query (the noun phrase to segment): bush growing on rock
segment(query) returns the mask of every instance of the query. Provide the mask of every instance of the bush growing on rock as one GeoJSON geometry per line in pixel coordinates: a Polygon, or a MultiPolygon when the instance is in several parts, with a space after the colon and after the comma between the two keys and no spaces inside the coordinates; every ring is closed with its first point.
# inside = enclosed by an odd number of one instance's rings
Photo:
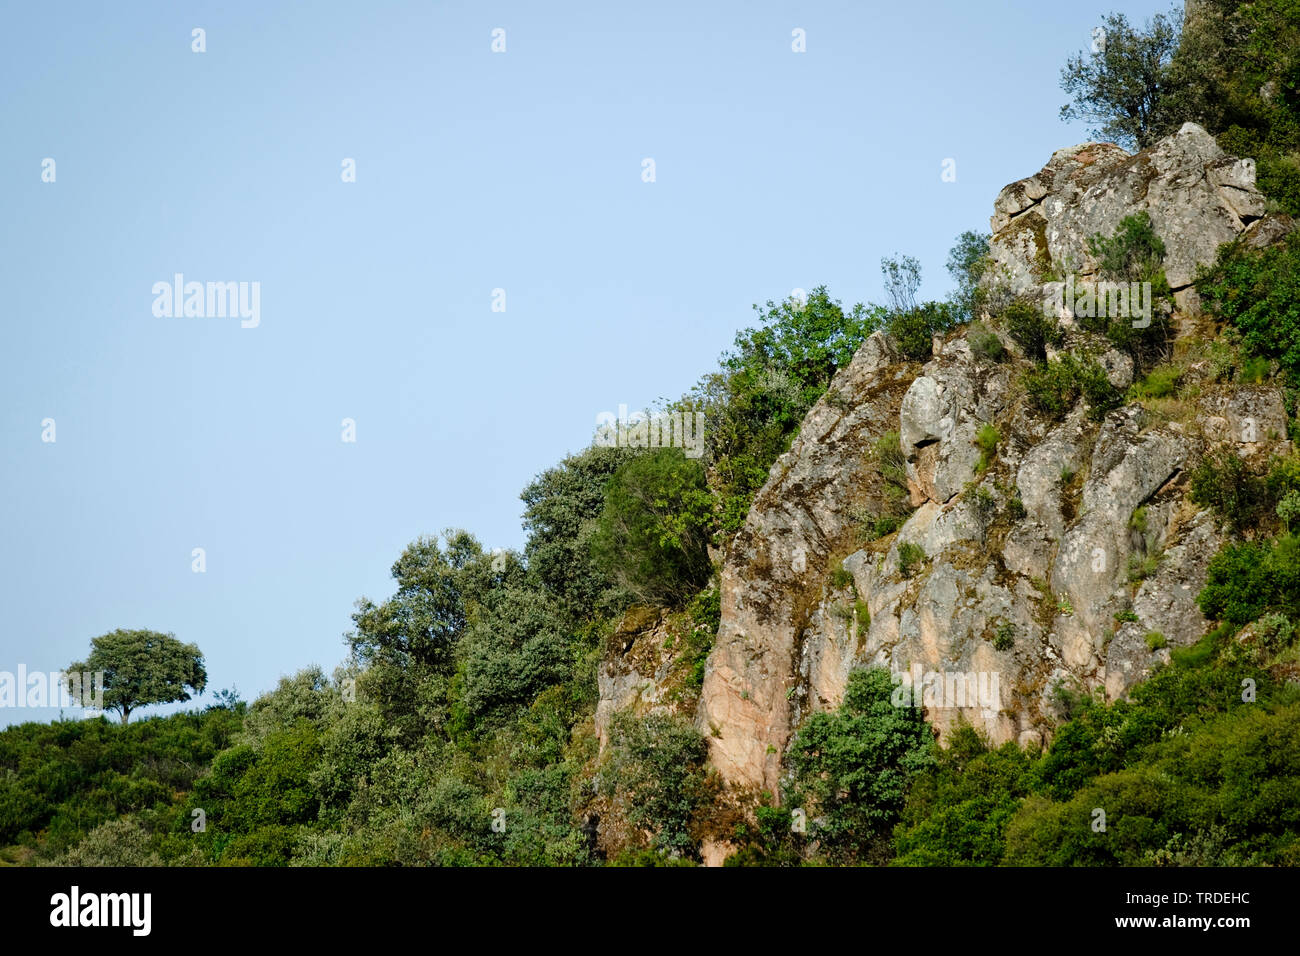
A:
{"type": "Polygon", "coordinates": [[[1230,244],[1222,248],[1213,267],[1203,272],[1198,281],[1198,288],[1206,303],[1239,332],[1244,349],[1251,357],[1277,359],[1290,376],[1300,376],[1300,234],[1293,233],[1286,242],[1261,250],[1253,250],[1242,244],[1230,244]]]}
{"type": "Polygon", "coordinates": [[[1253,528],[1273,511],[1275,503],[1267,480],[1231,449],[1222,449],[1206,456],[1191,474],[1191,499],[1194,503],[1211,508],[1220,524],[1239,534],[1253,528]]]}
{"type": "Polygon", "coordinates": [[[1001,437],[996,427],[990,423],[983,423],[977,431],[975,442],[979,449],[980,456],[975,468],[976,474],[982,474],[992,464],[997,447],[1001,437]]]}
{"type": "Polygon", "coordinates": [[[1076,315],[1076,319],[1084,329],[1105,334],[1115,345],[1129,353],[1140,366],[1165,355],[1170,331],[1167,314],[1172,308],[1169,286],[1162,265],[1166,252],[1165,242],[1156,234],[1149,215],[1145,210],[1122,219],[1111,238],[1097,233],[1088,239],[1088,250],[1098,262],[1098,271],[1104,281],[1126,283],[1150,283],[1150,313],[1148,326],[1138,327],[1131,315],[1110,315],[1102,306],[1099,296],[1094,316],[1076,315]]]}
{"type": "MultiPolygon", "coordinates": [[[[978,318],[987,300],[989,290],[981,283],[990,266],[989,249],[990,234],[972,231],[966,231],[961,234],[950,251],[946,266],[957,286],[950,300],[956,320],[960,323],[972,322],[978,318]]],[[[996,348],[1002,349],[999,341],[996,348]]]]}
{"type": "Polygon", "coordinates": [[[895,313],[889,320],[886,327],[906,357],[916,361],[923,361],[929,358],[933,351],[933,336],[951,330],[957,323],[948,303],[927,302],[906,312],[895,313]]]}
{"type": "Polygon", "coordinates": [[[973,356],[980,362],[997,363],[1003,361],[1006,356],[1006,350],[998,336],[986,328],[979,322],[973,322],[967,333],[967,339],[973,356]]]}
{"type": "Polygon", "coordinates": [[[1120,396],[1110,383],[1105,370],[1094,358],[1081,359],[1067,353],[1058,358],[1039,365],[1026,372],[1023,381],[1030,404],[1035,410],[1054,419],[1061,419],[1082,398],[1088,402],[1090,416],[1098,420],[1120,403],[1120,396]]]}
{"type": "Polygon", "coordinates": [[[625,797],[625,811],[630,822],[653,833],[653,848],[661,853],[689,857],[694,854],[695,843],[691,833],[692,817],[705,798],[705,776],[703,767],[707,752],[704,740],[686,720],[657,713],[639,717],[621,711],[612,722],[608,768],[603,781],[609,794],[617,791],[625,797]]]}
{"type": "Polygon", "coordinates": [[[849,677],[842,704],[834,713],[814,713],[799,731],[790,750],[796,792],[810,818],[823,818],[816,834],[832,859],[867,860],[878,858],[901,808],[911,779],[934,763],[933,736],[919,708],[893,706],[893,681],[886,669],[855,670],[849,677]]]}
{"type": "Polygon", "coordinates": [[[1285,614],[1292,618],[1300,617],[1300,539],[1291,533],[1276,541],[1250,542],[1228,545],[1209,564],[1207,584],[1198,597],[1199,606],[1207,617],[1228,622],[1240,627],[1270,611],[1285,614]]]}
{"type": "Polygon", "coordinates": [[[903,542],[898,549],[897,561],[899,573],[905,578],[910,578],[926,559],[926,555],[921,546],[911,542],[903,542]]]}
{"type": "Polygon", "coordinates": [[[732,350],[723,355],[720,370],[704,376],[685,400],[707,414],[706,452],[712,488],[719,502],[718,524],[724,533],[736,532],[743,525],[752,499],[767,479],[770,466],[787,448],[808,410],[826,390],[835,372],[848,364],[863,340],[883,325],[887,311],[882,307],[867,308],[860,303],[847,309],[830,297],[824,285],[810,291],[805,302],[791,299],[754,306],[761,324],[738,333],[732,350]]]}
{"type": "Polygon", "coordinates": [[[705,586],[712,571],[707,552],[712,520],[712,501],[700,462],[686,458],[678,448],[651,451],[632,458],[615,472],[607,485],[604,508],[591,539],[592,555],[598,567],[640,601],[678,607],[705,586]]]}
{"type": "Polygon", "coordinates": [[[916,361],[925,361],[933,353],[933,336],[949,331],[959,323],[959,307],[943,302],[916,303],[915,296],[921,281],[920,264],[913,258],[904,256],[900,258],[884,258],[881,263],[886,289],[891,301],[884,327],[894,339],[906,358],[916,361]]]}
{"type": "Polygon", "coordinates": [[[1065,339],[1056,319],[1044,314],[1041,304],[1024,298],[1018,298],[1010,303],[1000,317],[1009,334],[1032,361],[1045,361],[1047,346],[1059,347],[1065,339]]]}

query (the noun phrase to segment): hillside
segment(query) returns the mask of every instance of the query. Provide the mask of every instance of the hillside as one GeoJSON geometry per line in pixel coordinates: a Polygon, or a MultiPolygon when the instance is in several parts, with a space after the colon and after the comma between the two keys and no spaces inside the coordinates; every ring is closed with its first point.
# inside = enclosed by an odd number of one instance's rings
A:
{"type": "Polygon", "coordinates": [[[1109,117],[1117,140],[1066,146],[991,197],[989,228],[959,235],[947,264],[957,288],[945,301],[919,301],[920,264],[902,255],[881,262],[887,302],[844,306],[826,288],[755,307],[757,319],[686,396],[623,422],[605,422],[589,447],[537,475],[520,494],[527,542],[521,553],[492,551],[463,528],[415,538],[393,563],[391,595],[358,599],[339,668],[306,667],[249,704],[226,692],[205,710],[133,721],[69,720],[0,730],[0,866],[963,865],[1252,866],[1300,864],[1300,300],[1300,15],[1293,0],[1203,0],[1170,53],[1151,110],[1109,117]]]}

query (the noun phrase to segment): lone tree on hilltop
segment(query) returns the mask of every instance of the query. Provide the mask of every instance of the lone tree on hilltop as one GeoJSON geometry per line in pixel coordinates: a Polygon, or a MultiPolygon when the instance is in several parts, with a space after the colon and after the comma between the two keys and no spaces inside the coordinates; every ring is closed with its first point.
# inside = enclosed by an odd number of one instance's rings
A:
{"type": "MultiPolygon", "coordinates": [[[[145,630],[117,630],[92,639],[92,651],[86,660],[68,665],[65,674],[103,673],[103,709],[120,712],[122,725],[126,725],[130,712],[146,705],[190,700],[190,691],[201,694],[207,679],[202,653],[196,645],[181,643],[174,635],[145,630]]],[[[85,707],[95,698],[96,688],[68,681],[69,692],[85,707]]]]}

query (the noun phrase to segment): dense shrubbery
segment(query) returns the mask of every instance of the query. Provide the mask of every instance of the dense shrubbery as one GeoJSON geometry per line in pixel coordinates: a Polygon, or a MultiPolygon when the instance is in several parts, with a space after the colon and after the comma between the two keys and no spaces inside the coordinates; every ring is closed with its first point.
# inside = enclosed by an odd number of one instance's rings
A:
{"type": "Polygon", "coordinates": [[[841,706],[836,712],[813,714],[798,733],[789,753],[795,781],[790,794],[811,818],[818,818],[815,835],[830,859],[876,861],[887,857],[888,837],[902,807],[910,780],[933,763],[933,736],[919,709],[892,704],[893,683],[886,669],[857,670],[850,675],[841,706]]]}
{"type": "Polygon", "coordinates": [[[1231,449],[1221,449],[1207,455],[1191,473],[1191,498],[1194,503],[1211,508],[1219,524],[1239,534],[1258,527],[1268,531],[1276,526],[1280,518],[1278,508],[1282,500],[1300,488],[1300,458],[1273,459],[1266,471],[1244,460],[1231,449]]]}
{"type": "Polygon", "coordinates": [[[630,459],[615,472],[606,488],[603,509],[591,539],[592,554],[597,566],[640,602],[681,605],[707,583],[711,571],[707,550],[710,535],[713,503],[700,462],[686,458],[679,448],[653,450],[630,459]]]}
{"type": "Polygon", "coordinates": [[[1171,63],[1171,82],[1166,96],[1169,132],[1184,120],[1195,120],[1216,135],[1225,151],[1257,159],[1259,188],[1282,209],[1300,215],[1300,52],[1300,16],[1294,0],[1257,0],[1248,4],[1235,0],[1200,0],[1171,63]]]}
{"type": "Polygon", "coordinates": [[[825,392],[835,372],[849,362],[864,338],[881,325],[881,310],[857,305],[846,311],[822,286],[813,289],[804,303],[791,299],[756,308],[762,324],[737,334],[733,351],[723,356],[720,370],[705,377],[682,402],[703,409],[707,416],[706,447],[711,487],[718,500],[719,529],[726,534],[740,529],[754,495],[766,480],[772,463],[788,446],[807,411],[825,392]]]}
{"type": "Polygon", "coordinates": [[[1041,304],[1022,298],[1011,301],[1000,317],[1007,329],[1008,333],[1032,361],[1045,361],[1047,346],[1058,347],[1063,344],[1064,336],[1056,319],[1045,315],[1041,304]]]}
{"type": "Polygon", "coordinates": [[[974,729],[966,725],[954,732],[947,747],[939,751],[935,770],[915,780],[895,833],[895,865],[917,866],[997,865],[1005,853],[1004,829],[1030,791],[1032,765],[1036,755],[1010,743],[992,751],[974,729]]]}
{"type": "Polygon", "coordinates": [[[1201,274],[1197,288],[1214,311],[1239,331],[1242,344],[1249,355],[1277,360],[1291,377],[1300,377],[1300,235],[1293,234],[1287,241],[1263,250],[1253,250],[1238,244],[1225,245],[1220,251],[1215,266],[1201,274]]]}
{"type": "MultiPolygon", "coordinates": [[[[211,708],[202,713],[147,719],[121,727],[104,719],[19,725],[0,731],[0,847],[16,844],[50,860],[74,845],[96,828],[132,814],[146,819],[172,805],[176,792],[190,790],[201,773],[239,732],[243,704],[234,709],[211,708]]],[[[117,845],[128,856],[143,848],[135,825],[128,827],[107,827],[96,836],[86,855],[114,859],[110,846],[117,845]]]]}
{"type": "MultiPolygon", "coordinates": [[[[1174,662],[1132,692],[1130,700],[1107,705],[1091,698],[1064,694],[1070,720],[1057,730],[1050,747],[1043,755],[1008,744],[991,751],[971,729],[958,730],[940,755],[936,770],[915,780],[895,836],[896,862],[908,865],[1217,865],[1297,862],[1296,824],[1300,819],[1300,733],[1295,733],[1300,700],[1294,690],[1275,687],[1258,667],[1232,663],[1232,629],[1220,629],[1196,647],[1175,655],[1174,662]],[[1248,676],[1257,682],[1258,700],[1243,701],[1242,679],[1248,676]],[[1093,831],[1093,808],[1106,810],[1106,831],[1093,831]],[[1278,749],[1262,760],[1261,741],[1274,740],[1278,749]]],[[[1282,650],[1293,638],[1287,627],[1273,650],[1282,650]]]]}
{"type": "Polygon", "coordinates": [[[590,538],[604,505],[605,489],[616,469],[634,454],[633,450],[592,447],[541,473],[520,495],[525,505],[523,527],[529,534],[525,554],[530,582],[546,591],[571,620],[581,620],[596,612],[608,613],[618,609],[624,598],[607,575],[596,566],[590,555],[590,538]]]}
{"type": "Polygon", "coordinates": [[[707,751],[704,740],[687,720],[659,714],[639,718],[624,711],[616,716],[611,727],[609,768],[602,781],[608,795],[618,794],[626,802],[628,822],[653,832],[653,848],[675,856],[694,857],[698,843],[691,833],[692,819],[706,798],[704,764],[707,751]]]}
{"type": "Polygon", "coordinates": [[[1300,621],[1300,540],[1292,533],[1277,540],[1230,544],[1210,561],[1206,588],[1199,595],[1199,604],[1207,617],[1228,622],[1239,627],[1257,619],[1269,612],[1280,612],[1300,621]]]}
{"type": "Polygon", "coordinates": [[[1023,381],[1031,406],[1041,413],[1053,418],[1060,418],[1072,409],[1081,398],[1087,401],[1090,415],[1098,420],[1120,403],[1121,395],[1110,385],[1105,369],[1094,359],[1077,357],[1066,352],[1059,358],[1038,365],[1026,372],[1023,381]]]}

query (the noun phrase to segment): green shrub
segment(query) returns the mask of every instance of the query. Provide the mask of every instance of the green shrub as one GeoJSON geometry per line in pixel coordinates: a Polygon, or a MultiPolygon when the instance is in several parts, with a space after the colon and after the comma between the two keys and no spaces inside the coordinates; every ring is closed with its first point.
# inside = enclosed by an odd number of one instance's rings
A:
{"type": "Polygon", "coordinates": [[[707,753],[705,741],[687,720],[663,714],[652,714],[638,718],[625,710],[615,715],[610,728],[609,761],[602,783],[607,794],[619,793],[624,797],[628,821],[653,833],[653,848],[662,853],[694,857],[696,845],[691,833],[692,818],[706,797],[704,763],[707,753]]]}
{"type": "Polygon", "coordinates": [[[836,562],[830,574],[830,581],[832,588],[838,590],[851,586],[854,580],[852,575],[848,570],[844,568],[842,562],[836,562]]]}
{"type": "MultiPolygon", "coordinates": [[[[949,299],[956,321],[960,323],[971,322],[977,319],[985,303],[987,292],[981,281],[987,273],[991,261],[989,255],[989,234],[967,231],[960,235],[950,252],[945,266],[957,286],[949,299]]],[[[1001,342],[997,342],[996,347],[1000,356],[1002,349],[1001,342]]],[[[972,340],[973,351],[976,346],[972,340]]]]}
{"type": "Polygon", "coordinates": [[[1257,185],[1261,192],[1283,210],[1293,216],[1300,216],[1300,161],[1294,154],[1286,155],[1268,154],[1256,151],[1244,154],[1258,156],[1257,185]]]}
{"type": "Polygon", "coordinates": [[[119,819],[109,820],[94,829],[59,861],[60,865],[74,867],[157,867],[165,864],[151,845],[150,833],[136,820],[129,816],[119,819]]]}
{"type": "Polygon", "coordinates": [[[1262,616],[1253,624],[1265,658],[1280,653],[1292,644],[1295,636],[1295,626],[1286,614],[1272,612],[1262,616]]]}
{"type": "Polygon", "coordinates": [[[894,313],[886,324],[887,331],[896,341],[905,357],[915,361],[923,361],[929,358],[933,351],[933,336],[949,331],[957,324],[952,308],[947,303],[926,302],[909,311],[894,313]]]}
{"type": "Polygon", "coordinates": [[[592,557],[600,569],[642,602],[678,605],[692,597],[707,581],[712,570],[707,551],[712,517],[712,501],[700,461],[686,458],[680,448],[666,448],[635,455],[615,472],[606,488],[604,508],[591,539],[592,557]]]}
{"type": "MultiPolygon", "coordinates": [[[[1293,233],[1286,241],[1263,250],[1253,250],[1241,243],[1226,245],[1221,248],[1214,266],[1198,275],[1197,286],[1206,304],[1240,332],[1243,346],[1249,356],[1259,359],[1277,359],[1291,376],[1300,375],[1300,235],[1293,233]]],[[[1257,365],[1252,370],[1251,379],[1258,379],[1263,368],[1257,365]]]]}
{"type": "Polygon", "coordinates": [[[1147,530],[1147,522],[1148,512],[1146,506],[1140,506],[1134,510],[1130,518],[1129,527],[1139,533],[1144,535],[1147,530]]]}
{"type": "Polygon", "coordinates": [[[905,578],[911,578],[921,564],[925,561],[927,556],[921,546],[911,542],[904,542],[898,546],[897,564],[900,574],[905,578]]]}
{"type": "Polygon", "coordinates": [[[1293,619],[1300,617],[1300,539],[1291,533],[1275,541],[1249,542],[1227,545],[1209,562],[1207,584],[1198,596],[1198,603],[1206,617],[1241,627],[1269,612],[1282,613],[1293,619]]]}
{"type": "Polygon", "coordinates": [[[978,362],[999,363],[1006,357],[1006,350],[1000,339],[995,333],[991,332],[978,322],[973,322],[967,332],[967,340],[973,356],[978,362]]]}
{"type": "Polygon", "coordinates": [[[808,409],[824,394],[835,372],[849,363],[864,339],[882,325],[887,312],[882,307],[868,308],[860,304],[847,309],[831,297],[824,285],[810,291],[805,303],[790,299],[753,306],[761,322],[737,334],[733,349],[722,356],[720,369],[703,377],[681,403],[703,410],[708,424],[705,443],[711,483],[719,502],[718,526],[723,533],[732,533],[742,528],[753,497],[766,481],[772,464],[788,448],[808,409]]]}
{"type": "Polygon", "coordinates": [[[1149,215],[1145,210],[1122,219],[1114,235],[1105,238],[1100,232],[1090,237],[1087,244],[1090,254],[1097,260],[1099,273],[1108,278],[1138,281],[1149,281],[1160,271],[1167,247],[1156,233],[1149,215]]]}
{"type": "Polygon", "coordinates": [[[1000,317],[1009,334],[1031,360],[1045,361],[1047,346],[1058,347],[1064,342],[1064,334],[1056,317],[1045,314],[1041,303],[1022,298],[1011,302],[1000,317]]]}
{"type": "Polygon", "coordinates": [[[995,650],[1002,651],[1010,650],[1014,646],[1015,640],[1015,630],[1014,625],[1007,621],[1003,621],[996,630],[992,643],[995,650]]]}
{"type": "Polygon", "coordinates": [[[919,707],[894,707],[892,678],[886,669],[858,670],[850,673],[842,704],[834,713],[814,713],[797,733],[789,755],[794,776],[793,799],[799,800],[809,819],[821,818],[815,835],[831,859],[868,861],[885,849],[888,834],[896,820],[912,778],[933,763],[932,736],[919,707]]]}
{"type": "Polygon", "coordinates": [[[1219,524],[1239,533],[1255,526],[1274,511],[1274,500],[1265,477],[1256,473],[1246,462],[1231,449],[1222,449],[1205,457],[1191,473],[1190,497],[1194,503],[1211,508],[1219,524]]]}
{"type": "Polygon", "coordinates": [[[1129,560],[1128,567],[1128,579],[1132,584],[1146,579],[1156,572],[1162,559],[1162,555],[1132,555],[1129,560]]]}
{"type": "Polygon", "coordinates": [[[1170,397],[1176,394],[1182,375],[1182,369],[1173,365],[1161,365],[1151,370],[1144,379],[1131,387],[1130,397],[1134,399],[1154,399],[1170,397]]]}
{"type": "Polygon", "coordinates": [[[1059,359],[1041,364],[1027,371],[1023,381],[1031,407],[1050,418],[1059,419],[1072,409],[1081,397],[1088,402],[1091,417],[1098,420],[1120,403],[1120,396],[1108,380],[1105,369],[1093,358],[1080,359],[1066,353],[1059,359]]]}
{"type": "Polygon", "coordinates": [[[910,512],[910,491],[907,475],[907,462],[901,447],[899,433],[894,430],[881,435],[872,445],[868,459],[877,469],[881,477],[882,513],[871,517],[870,534],[874,540],[896,531],[910,512]]]}
{"type": "Polygon", "coordinates": [[[569,617],[576,620],[588,618],[600,610],[613,611],[619,603],[618,587],[593,563],[588,545],[591,528],[603,510],[605,487],[617,468],[635,452],[631,449],[592,447],[578,454],[567,457],[557,465],[542,472],[522,490],[519,497],[524,504],[523,525],[529,536],[525,551],[528,574],[549,592],[569,617]]]}
{"type": "Polygon", "coordinates": [[[697,627],[701,627],[715,633],[720,626],[721,610],[721,600],[720,591],[714,586],[698,593],[688,606],[687,611],[692,621],[697,627]]]}
{"type": "Polygon", "coordinates": [[[860,629],[864,631],[870,628],[871,619],[869,607],[865,600],[857,599],[854,606],[855,616],[860,629]]]}
{"type": "Polygon", "coordinates": [[[1167,647],[1168,643],[1167,638],[1161,633],[1157,631],[1151,631],[1144,636],[1144,640],[1147,646],[1152,652],[1167,647]]]}
{"type": "Polygon", "coordinates": [[[886,515],[875,518],[871,526],[871,539],[876,540],[893,533],[901,527],[905,520],[902,516],[886,515]]]}
{"type": "Polygon", "coordinates": [[[1269,360],[1263,357],[1253,357],[1244,359],[1238,372],[1237,378],[1238,384],[1263,384],[1269,377],[1271,368],[1269,360]]]}
{"type": "Polygon", "coordinates": [[[1010,742],[992,751],[974,728],[962,723],[949,735],[948,746],[940,751],[936,768],[914,779],[894,834],[896,853],[893,866],[994,866],[1000,862],[1005,852],[1004,831],[1028,793],[1033,780],[1032,767],[1037,755],[1010,742]]]}
{"type": "Polygon", "coordinates": [[[981,474],[986,471],[992,462],[1001,437],[996,428],[990,423],[983,423],[976,432],[975,442],[980,452],[980,456],[976,466],[976,473],[981,474]]]}
{"type": "MultiPolygon", "coordinates": [[[[1300,517],[1300,491],[1292,489],[1286,492],[1278,502],[1275,512],[1284,527],[1288,532],[1292,530],[1292,526],[1300,517]]],[[[1300,530],[1299,527],[1293,530],[1300,530]]]]}
{"type": "Polygon", "coordinates": [[[1134,327],[1134,317],[1111,315],[1099,300],[1092,316],[1075,314],[1079,325],[1086,330],[1105,334],[1115,345],[1131,354],[1141,366],[1164,352],[1170,333],[1167,313],[1171,310],[1170,291],[1162,265],[1166,249],[1163,242],[1156,234],[1148,213],[1144,211],[1122,219],[1112,237],[1095,234],[1088,241],[1089,252],[1097,259],[1099,273],[1103,281],[1127,283],[1151,283],[1149,324],[1143,328],[1134,327]]]}
{"type": "Polygon", "coordinates": [[[895,431],[888,431],[876,440],[873,446],[873,454],[883,478],[894,490],[900,496],[907,492],[906,458],[902,452],[899,433],[895,431]]]}

